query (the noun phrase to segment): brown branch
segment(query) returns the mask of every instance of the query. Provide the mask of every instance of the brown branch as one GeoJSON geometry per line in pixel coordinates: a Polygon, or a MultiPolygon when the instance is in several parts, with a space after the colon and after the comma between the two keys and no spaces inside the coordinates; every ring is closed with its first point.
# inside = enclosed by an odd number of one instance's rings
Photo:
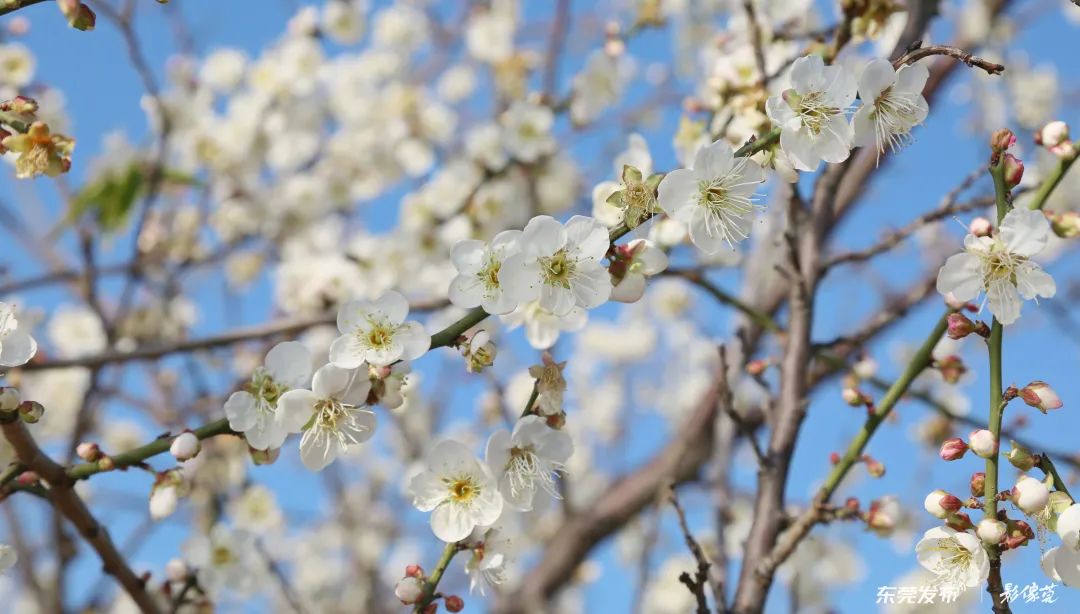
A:
{"type": "Polygon", "coordinates": [[[944,45],[934,45],[927,47],[922,47],[909,51],[893,62],[894,68],[899,68],[904,65],[913,63],[926,57],[935,56],[947,56],[963,62],[968,66],[982,69],[991,75],[999,75],[1005,70],[1005,66],[974,55],[966,50],[956,47],[944,45]]]}
{"type": "Polygon", "coordinates": [[[73,489],[74,481],[68,477],[63,467],[51,459],[40,449],[23,423],[17,416],[10,414],[0,420],[0,428],[22,462],[49,484],[48,498],[54,508],[68,520],[98,555],[102,562],[104,571],[115,578],[144,613],[156,613],[160,611],[156,603],[147,592],[143,580],[134,573],[109,537],[107,529],[97,521],[73,489]]]}
{"type": "MultiPolygon", "coordinates": [[[[695,597],[697,604],[697,614],[709,614],[707,599],[704,591],[710,577],[709,571],[712,564],[698,542],[693,536],[689,528],[684,511],[679,502],[674,484],[668,484],[668,498],[677,515],[679,525],[688,548],[697,562],[697,568],[693,578],[685,571],[679,577],[680,582],[686,585],[695,597]]],[[[717,609],[721,611],[725,610],[723,593],[717,585],[712,584],[713,595],[717,605],[717,609]]]]}

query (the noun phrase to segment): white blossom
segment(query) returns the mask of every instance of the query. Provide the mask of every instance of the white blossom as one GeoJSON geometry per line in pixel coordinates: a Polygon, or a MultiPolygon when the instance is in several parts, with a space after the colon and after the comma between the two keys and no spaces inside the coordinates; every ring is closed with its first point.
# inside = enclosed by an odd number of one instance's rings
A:
{"type": "Polygon", "coordinates": [[[538,300],[521,304],[512,312],[500,318],[511,330],[524,325],[526,338],[533,348],[541,350],[551,348],[558,340],[562,332],[576,332],[584,328],[588,321],[588,314],[583,308],[575,307],[563,316],[558,316],[540,306],[538,300]]]}
{"type": "Polygon", "coordinates": [[[658,186],[658,204],[670,216],[688,227],[691,240],[699,249],[710,254],[718,252],[725,244],[732,249],[739,242],[749,237],[751,223],[756,212],[763,208],[753,202],[754,192],[766,176],[758,163],[746,157],[736,159],[730,145],[723,141],[717,141],[698,150],[691,167],[669,172],[658,186]]]}
{"type": "Polygon", "coordinates": [[[964,252],[951,256],[940,269],[937,280],[937,291],[944,295],[951,293],[957,301],[971,301],[981,294],[986,293],[986,306],[1002,325],[1010,325],[1019,318],[1023,300],[1031,300],[1040,297],[1051,298],[1057,293],[1054,279],[1031,259],[1045,248],[1051,231],[1050,225],[1041,211],[1014,209],[1005,216],[996,235],[980,237],[969,233],[964,240],[964,252]]]}
{"type": "Polygon", "coordinates": [[[989,572],[989,558],[980,540],[969,533],[957,531],[948,527],[935,527],[925,532],[915,549],[918,561],[923,567],[938,576],[938,582],[960,588],[975,588],[981,586],[987,579],[989,572]]]}
{"type": "Polygon", "coordinates": [[[500,284],[499,273],[506,260],[518,251],[518,241],[522,233],[516,230],[507,230],[496,235],[489,244],[476,240],[468,240],[457,243],[451,251],[451,259],[459,274],[451,281],[448,296],[451,302],[459,307],[470,308],[482,306],[488,314],[504,314],[512,312],[518,303],[500,284]]]}
{"type": "Polygon", "coordinates": [[[766,106],[768,117],[781,128],[780,146],[798,170],[815,171],[822,160],[831,163],[838,163],[847,159],[852,145],[853,131],[846,118],[845,112],[855,99],[857,88],[856,80],[844,66],[826,66],[820,55],[803,56],[795,61],[790,73],[791,87],[778,96],[769,97],[766,106]]]}
{"type": "Polygon", "coordinates": [[[374,432],[376,421],[375,413],[363,406],[371,389],[371,383],[366,369],[348,370],[329,364],[320,368],[313,377],[311,390],[303,389],[292,390],[282,395],[279,401],[280,411],[290,432],[302,432],[300,451],[302,461],[307,468],[313,471],[320,471],[350,447],[368,440],[374,432]]]}
{"type": "Polygon", "coordinates": [[[409,309],[408,303],[402,295],[393,291],[388,291],[375,301],[349,301],[342,305],[338,311],[337,324],[341,336],[332,343],[329,350],[330,362],[341,369],[356,369],[366,362],[374,366],[387,366],[399,360],[413,360],[424,354],[430,347],[430,337],[419,322],[406,321],[409,309]]]}
{"type": "Polygon", "coordinates": [[[19,327],[19,323],[15,315],[14,306],[0,301],[0,367],[15,367],[25,364],[37,353],[37,344],[28,330],[19,327]]]}
{"type": "Polygon", "coordinates": [[[500,116],[500,121],[504,130],[503,134],[504,144],[510,155],[521,162],[532,163],[553,152],[556,144],[551,132],[555,117],[549,107],[518,101],[500,116]]]}
{"type": "Polygon", "coordinates": [[[520,418],[515,425],[512,433],[506,430],[498,430],[489,437],[486,450],[486,461],[499,481],[499,489],[508,505],[520,511],[529,511],[533,509],[533,500],[538,491],[542,490],[553,498],[561,498],[557,489],[556,474],[565,471],[565,464],[573,452],[573,442],[567,433],[549,427],[543,418],[531,415],[520,418]]]}
{"type": "Polygon", "coordinates": [[[410,480],[409,490],[413,498],[413,503],[420,511],[432,512],[430,520],[434,535],[445,542],[456,542],[467,538],[477,526],[489,525],[497,520],[503,509],[503,500],[495,478],[488,466],[477,459],[465,444],[452,440],[443,440],[434,445],[425,458],[424,469],[410,480]]]}
{"type": "Polygon", "coordinates": [[[853,116],[854,146],[874,146],[880,155],[887,148],[894,152],[904,146],[911,138],[911,130],[924,121],[928,113],[928,105],[921,93],[930,74],[925,64],[904,65],[896,71],[888,60],[878,58],[870,61],[863,70],[858,82],[859,95],[863,103],[853,116]]]}
{"type": "Polygon", "coordinates": [[[307,386],[311,376],[312,357],[309,350],[301,342],[291,341],[278,344],[267,353],[265,366],[256,369],[245,389],[232,393],[224,407],[231,429],[244,434],[249,445],[254,449],[263,450],[280,447],[289,433],[295,431],[288,428],[286,416],[279,410],[279,399],[286,391],[307,386]]]}
{"type": "Polygon", "coordinates": [[[264,561],[256,549],[254,536],[250,532],[240,529],[232,529],[222,524],[216,524],[207,535],[196,535],[184,545],[183,549],[185,561],[195,569],[199,582],[199,586],[213,593],[226,588],[245,594],[254,590],[263,578],[264,561]]]}

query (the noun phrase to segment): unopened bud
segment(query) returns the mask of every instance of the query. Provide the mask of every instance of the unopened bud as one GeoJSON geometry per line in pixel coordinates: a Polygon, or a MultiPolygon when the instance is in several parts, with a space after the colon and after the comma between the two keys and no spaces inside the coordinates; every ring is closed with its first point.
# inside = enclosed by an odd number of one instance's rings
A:
{"type": "Polygon", "coordinates": [[[192,431],[185,431],[174,439],[170,447],[170,453],[179,461],[183,462],[195,457],[201,451],[201,444],[197,436],[192,431]]]}
{"type": "Polygon", "coordinates": [[[1011,154],[1006,153],[1004,158],[1003,167],[1003,171],[1005,183],[1008,188],[1013,188],[1020,184],[1024,171],[1024,165],[1022,161],[1011,154]]]}
{"type": "Polygon", "coordinates": [[[44,408],[40,403],[33,401],[25,401],[19,404],[18,409],[21,419],[26,423],[33,424],[38,422],[44,414],[44,408]]]}
{"type": "Polygon", "coordinates": [[[444,603],[447,610],[452,613],[461,612],[464,607],[464,603],[461,597],[455,595],[451,595],[444,598],[444,603]]]}
{"type": "Polygon", "coordinates": [[[259,450],[249,447],[249,453],[252,460],[255,465],[269,465],[274,463],[278,458],[280,454],[280,448],[273,448],[265,450],[259,450]]]}
{"type": "Polygon", "coordinates": [[[422,567],[418,564],[411,564],[406,567],[405,573],[405,577],[423,578],[425,574],[422,567]]]}
{"type": "Polygon", "coordinates": [[[975,217],[970,223],[968,229],[969,233],[978,237],[989,236],[992,232],[993,228],[990,220],[984,217],[975,217]]]}
{"type": "Polygon", "coordinates": [[[1058,120],[1047,123],[1035,136],[1036,143],[1053,152],[1069,142],[1069,126],[1063,121],[1058,120]]]}
{"type": "Polygon", "coordinates": [[[95,443],[89,442],[81,442],[76,448],[76,453],[79,458],[87,462],[95,462],[101,457],[102,453],[99,446],[95,443]]]}
{"type": "Polygon", "coordinates": [[[1019,394],[1026,404],[1037,409],[1044,414],[1049,410],[1062,408],[1063,404],[1056,392],[1047,383],[1040,380],[1035,380],[1019,391],[1019,394]]]}
{"type": "Polygon", "coordinates": [[[1030,525],[1026,521],[1020,520],[1015,521],[1009,521],[1007,524],[1007,535],[1004,542],[1004,549],[1013,549],[1021,547],[1034,538],[1034,533],[1030,525]]]}
{"type": "Polygon", "coordinates": [[[423,582],[418,578],[411,576],[406,576],[397,582],[394,589],[395,595],[400,602],[405,605],[415,604],[420,601],[424,594],[423,582]]]}
{"type": "Polygon", "coordinates": [[[106,454],[102,454],[97,461],[98,468],[103,471],[112,471],[115,467],[115,463],[114,459],[110,456],[106,454]]]}
{"type": "Polygon", "coordinates": [[[880,478],[885,475],[886,470],[885,466],[879,461],[867,455],[862,458],[863,459],[863,460],[870,475],[875,478],[880,478]]]}
{"type": "Polygon", "coordinates": [[[959,532],[971,530],[974,526],[968,514],[958,512],[950,515],[945,525],[959,532]]]}
{"type": "Polygon", "coordinates": [[[155,485],[152,489],[149,501],[149,510],[151,518],[156,521],[161,520],[173,514],[177,509],[179,502],[179,493],[176,485],[168,482],[167,484],[155,485]]]}
{"type": "Polygon", "coordinates": [[[831,464],[835,465],[839,463],[841,459],[840,453],[834,451],[830,453],[829,458],[831,464]]]}
{"type": "Polygon", "coordinates": [[[950,338],[956,340],[962,339],[971,334],[977,334],[985,338],[989,337],[990,331],[989,327],[983,322],[976,323],[960,312],[954,312],[949,315],[947,319],[947,333],[950,338]]]}
{"type": "Polygon", "coordinates": [[[976,534],[983,542],[989,545],[995,545],[1000,543],[1005,534],[1008,526],[1003,522],[999,520],[988,518],[983,518],[977,526],[976,534]]]}
{"type": "Polygon", "coordinates": [[[959,356],[951,355],[937,361],[936,365],[943,378],[947,383],[956,384],[967,371],[966,367],[959,356]]]}
{"type": "Polygon", "coordinates": [[[35,484],[39,481],[39,477],[36,472],[27,470],[21,473],[15,479],[16,483],[21,486],[30,486],[35,484]]]}
{"type": "Polygon", "coordinates": [[[969,483],[970,491],[973,496],[980,497],[985,494],[985,472],[976,472],[972,474],[969,483]]]}
{"type": "Polygon", "coordinates": [[[12,411],[19,407],[21,400],[19,391],[13,387],[4,387],[0,389],[0,411],[12,411]]]}
{"type": "Polygon", "coordinates": [[[1013,132],[1008,129],[1001,129],[994,132],[991,137],[990,144],[991,149],[994,154],[994,159],[1003,152],[1015,144],[1016,138],[1013,132]]]}
{"type": "Polygon", "coordinates": [[[1068,212],[1052,213],[1048,214],[1053,232],[1058,236],[1062,238],[1074,238],[1080,235],[1080,213],[1069,211],[1068,212]]]}
{"type": "Polygon", "coordinates": [[[766,359],[757,359],[749,362],[746,367],[747,374],[757,377],[763,374],[769,366],[769,361],[766,359]]]}
{"type": "Polygon", "coordinates": [[[942,444],[939,454],[942,460],[949,461],[957,460],[963,457],[968,449],[968,445],[961,439],[956,437],[945,440],[942,444]]]}
{"type": "Polygon", "coordinates": [[[848,387],[842,390],[842,397],[845,403],[854,407],[862,406],[870,402],[870,399],[862,392],[855,388],[848,387]]]}
{"type": "Polygon", "coordinates": [[[878,368],[877,362],[872,358],[868,356],[863,356],[852,365],[852,371],[856,376],[862,380],[870,379],[876,375],[878,368]]]}
{"type": "Polygon", "coordinates": [[[998,442],[990,431],[986,429],[980,429],[972,432],[969,436],[968,444],[972,451],[977,455],[983,458],[993,458],[998,452],[998,442]]]}
{"type": "Polygon", "coordinates": [[[1043,482],[1031,477],[1024,476],[1019,479],[1012,490],[1012,498],[1015,505],[1027,514],[1033,514],[1042,511],[1046,506],[1049,500],[1049,490],[1043,482]]]}
{"type": "Polygon", "coordinates": [[[1037,459],[1030,450],[1018,444],[1014,439],[1011,443],[1011,449],[1005,456],[1013,466],[1023,471],[1030,471],[1037,463],[1037,459]]]}
{"type": "Polygon", "coordinates": [[[171,582],[180,583],[186,581],[189,575],[188,569],[186,564],[182,559],[174,558],[168,561],[165,566],[165,575],[171,582]]]}
{"type": "Polygon", "coordinates": [[[887,536],[893,532],[899,520],[901,509],[899,502],[895,498],[889,497],[885,497],[871,502],[870,509],[867,515],[866,520],[868,528],[883,536],[887,536]]]}
{"type": "Polygon", "coordinates": [[[961,509],[963,504],[960,499],[942,490],[938,489],[933,491],[926,496],[924,500],[924,509],[929,513],[939,519],[944,519],[961,509]]]}

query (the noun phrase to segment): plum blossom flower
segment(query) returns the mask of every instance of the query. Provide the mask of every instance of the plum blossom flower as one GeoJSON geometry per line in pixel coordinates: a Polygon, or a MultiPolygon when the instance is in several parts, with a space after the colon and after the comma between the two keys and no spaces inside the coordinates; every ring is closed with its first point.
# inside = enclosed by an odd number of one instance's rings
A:
{"type": "Polygon", "coordinates": [[[314,374],[311,390],[302,389],[292,390],[282,395],[279,401],[280,410],[291,432],[303,432],[300,443],[301,458],[305,466],[312,471],[320,471],[351,446],[364,442],[373,434],[376,424],[375,414],[363,405],[371,389],[371,383],[366,372],[358,375],[358,371],[342,369],[328,363],[314,374]]]}
{"type": "Polygon", "coordinates": [[[924,121],[928,113],[928,104],[921,94],[930,73],[924,64],[905,65],[896,71],[888,60],[879,58],[868,63],[859,78],[858,91],[863,104],[853,116],[854,146],[875,146],[879,156],[887,148],[894,152],[903,147],[911,138],[912,129],[924,121]]]}
{"type": "Polygon", "coordinates": [[[1052,549],[1055,553],[1050,556],[1048,561],[1044,560],[1044,569],[1052,577],[1057,574],[1058,580],[1073,588],[1080,587],[1080,504],[1073,504],[1060,513],[1056,522],[1056,531],[1062,541],[1062,546],[1052,549]]]}
{"type": "Polygon", "coordinates": [[[28,330],[19,328],[19,323],[15,315],[14,307],[7,303],[0,302],[0,367],[15,367],[25,364],[37,353],[37,343],[28,330]]]}
{"type": "Polygon", "coordinates": [[[465,445],[453,440],[444,440],[437,443],[426,456],[424,469],[411,479],[409,486],[414,505],[421,511],[432,512],[430,521],[435,536],[446,542],[457,542],[469,536],[477,526],[485,526],[494,523],[502,513],[503,501],[496,479],[486,464],[479,461],[465,445]]]}
{"type": "Polygon", "coordinates": [[[257,368],[244,389],[233,393],[225,403],[224,409],[232,430],[244,433],[249,446],[257,450],[263,450],[280,447],[290,432],[283,415],[278,409],[279,398],[287,391],[307,386],[311,376],[312,358],[309,349],[301,342],[291,341],[278,344],[266,354],[265,366],[257,368]]]}
{"type": "Polygon", "coordinates": [[[644,294],[646,277],[651,277],[667,269],[669,260],[667,255],[651,241],[646,239],[636,239],[615,249],[619,257],[614,261],[609,269],[614,277],[617,269],[622,269],[623,274],[620,280],[613,280],[614,286],[611,296],[612,300],[628,303],[637,302],[644,294]]]}
{"type": "Polygon", "coordinates": [[[607,252],[610,243],[607,229],[593,218],[574,216],[564,226],[552,217],[542,215],[534,218],[527,224],[520,238],[520,252],[508,258],[499,271],[499,282],[517,301],[538,300],[540,306],[558,316],[565,316],[576,307],[587,309],[595,308],[608,300],[612,287],[608,272],[600,262],[607,252]]]}
{"type": "Polygon", "coordinates": [[[470,308],[481,306],[488,314],[505,314],[513,311],[517,304],[513,297],[508,294],[500,283],[499,274],[504,262],[518,251],[517,241],[522,235],[522,231],[508,230],[497,234],[489,244],[476,240],[466,240],[458,242],[451,251],[451,259],[459,274],[451,282],[448,294],[450,301],[459,307],[470,308]]]}
{"type": "Polygon", "coordinates": [[[185,560],[196,572],[200,586],[214,593],[226,588],[242,593],[249,593],[257,587],[263,576],[260,571],[266,567],[256,547],[254,534],[241,529],[232,529],[222,524],[218,524],[213,527],[208,535],[199,535],[193,538],[184,545],[183,550],[185,560]]]}
{"type": "Polygon", "coordinates": [[[856,97],[857,85],[852,74],[842,66],[826,66],[821,56],[811,55],[800,58],[794,62],[791,72],[791,87],[778,96],[769,97],[765,106],[768,117],[781,128],[780,146],[796,168],[805,171],[815,171],[822,160],[831,163],[838,163],[847,159],[852,145],[853,131],[844,114],[856,97]]]}
{"type": "Polygon", "coordinates": [[[348,301],[340,307],[337,318],[337,325],[341,335],[331,345],[329,351],[330,363],[342,369],[356,369],[366,362],[374,366],[386,366],[399,360],[413,360],[424,354],[430,347],[430,337],[419,322],[405,320],[408,314],[409,306],[405,298],[397,292],[388,291],[375,301],[348,301]]]}
{"type": "Polygon", "coordinates": [[[521,162],[530,163],[538,161],[542,157],[555,151],[556,143],[551,133],[554,120],[554,115],[548,107],[521,101],[517,101],[501,115],[500,120],[504,130],[503,136],[505,148],[510,155],[521,162]]]}
{"type": "Polygon", "coordinates": [[[556,474],[565,470],[565,464],[573,452],[573,442],[567,433],[549,427],[544,419],[538,416],[530,415],[520,419],[515,425],[512,433],[504,429],[494,432],[488,440],[486,451],[486,461],[499,480],[499,489],[508,505],[520,511],[529,511],[533,509],[533,500],[539,489],[556,498],[560,498],[555,478],[556,474]]]}
{"type": "Polygon", "coordinates": [[[989,558],[980,540],[975,536],[965,532],[960,532],[948,527],[934,527],[924,533],[923,538],[916,544],[916,554],[918,562],[925,568],[938,576],[940,582],[960,588],[972,588],[980,586],[988,578],[989,568],[989,558]]]}
{"type": "Polygon", "coordinates": [[[1019,318],[1023,300],[1031,300],[1040,297],[1051,298],[1057,293],[1054,279],[1030,259],[1045,249],[1051,229],[1049,223],[1040,211],[1014,209],[1004,217],[997,235],[980,237],[970,234],[964,238],[964,252],[950,257],[941,268],[937,280],[937,291],[945,296],[951,292],[957,301],[971,301],[985,291],[987,307],[1002,325],[1009,325],[1019,318]]]}
{"type": "Polygon", "coordinates": [[[469,578],[470,594],[478,590],[481,595],[485,594],[485,587],[503,585],[507,579],[507,566],[519,552],[521,532],[518,519],[516,514],[504,511],[498,520],[489,527],[478,527],[470,538],[469,543],[472,555],[466,564],[466,572],[469,578]]]}
{"type": "Polygon", "coordinates": [[[702,251],[711,254],[718,252],[724,244],[733,250],[736,243],[748,237],[754,213],[763,208],[752,201],[757,187],[766,178],[763,169],[757,162],[745,157],[736,160],[731,146],[723,141],[717,141],[698,150],[691,167],[669,172],[658,185],[658,203],[667,214],[688,227],[691,240],[702,251]]]}
{"type": "Polygon", "coordinates": [[[526,338],[530,345],[535,349],[542,350],[551,348],[557,341],[562,332],[573,332],[581,330],[585,327],[588,321],[587,311],[576,306],[563,316],[557,316],[540,306],[536,300],[518,305],[514,311],[500,318],[511,329],[524,325],[526,338]]]}

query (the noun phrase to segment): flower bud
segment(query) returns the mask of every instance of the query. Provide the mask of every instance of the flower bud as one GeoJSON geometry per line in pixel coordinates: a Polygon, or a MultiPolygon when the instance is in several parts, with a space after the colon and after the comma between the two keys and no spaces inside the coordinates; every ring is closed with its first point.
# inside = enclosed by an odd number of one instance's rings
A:
{"type": "Polygon", "coordinates": [[[870,475],[875,478],[880,478],[885,475],[886,470],[885,466],[879,461],[873,458],[868,455],[864,455],[863,460],[870,475]]]}
{"type": "Polygon", "coordinates": [[[1004,549],[1013,549],[1021,547],[1029,541],[1034,538],[1034,532],[1031,527],[1026,521],[1020,520],[1015,521],[1009,520],[1007,524],[1007,534],[1004,544],[1004,549]]]}
{"type": "Polygon", "coordinates": [[[1021,183],[1024,171],[1024,166],[1023,162],[1011,154],[1006,153],[1004,158],[1003,167],[1003,173],[1006,187],[1011,188],[1015,187],[1021,183]]]}
{"type": "Polygon", "coordinates": [[[40,403],[33,401],[25,401],[19,404],[18,409],[21,418],[25,423],[32,424],[36,423],[40,420],[44,413],[44,408],[40,403]]]}
{"type": "Polygon", "coordinates": [[[115,464],[114,459],[110,456],[106,454],[102,454],[97,461],[96,461],[100,470],[105,471],[110,471],[115,468],[115,464]]]}
{"type": "Polygon", "coordinates": [[[870,399],[863,393],[855,388],[847,387],[842,390],[842,397],[845,403],[854,407],[862,406],[870,402],[870,399]]]}
{"type": "Polygon", "coordinates": [[[960,357],[955,355],[951,355],[937,361],[936,365],[944,380],[948,383],[953,384],[957,383],[967,370],[960,357]]]}
{"type": "Polygon", "coordinates": [[[1030,450],[1018,444],[1014,439],[1011,443],[1011,449],[1005,456],[1013,466],[1023,471],[1030,471],[1037,463],[1037,459],[1030,450]]]}
{"type": "Polygon", "coordinates": [[[945,519],[951,514],[957,512],[962,508],[963,502],[958,498],[942,490],[938,489],[928,494],[924,500],[924,509],[929,513],[939,519],[945,519]]]}
{"type": "Polygon", "coordinates": [[[969,233],[978,237],[990,236],[993,229],[992,224],[989,219],[980,216],[973,219],[970,223],[968,229],[969,233]]]}
{"type": "Polygon", "coordinates": [[[988,518],[983,518],[976,527],[976,535],[985,543],[989,545],[995,545],[1000,543],[1005,534],[1008,526],[1003,522],[999,520],[988,518]]]}
{"type": "Polygon", "coordinates": [[[182,559],[174,558],[168,561],[165,566],[165,574],[168,579],[173,582],[178,583],[184,582],[188,579],[189,573],[186,563],[182,559]]]}
{"type": "Polygon", "coordinates": [[[86,462],[96,462],[102,455],[100,448],[96,443],[88,442],[81,442],[76,448],[76,453],[79,458],[86,462]]]}
{"type": "Polygon", "coordinates": [[[876,375],[878,368],[877,362],[872,358],[868,356],[863,356],[852,365],[852,371],[858,379],[865,380],[870,379],[876,375]]]}
{"type": "Polygon", "coordinates": [[[264,450],[259,450],[249,447],[249,454],[252,460],[255,465],[269,465],[275,463],[280,454],[280,448],[275,448],[264,450]]]}
{"type": "Polygon", "coordinates": [[[1048,215],[1053,232],[1058,236],[1062,238],[1074,238],[1080,235],[1080,213],[1069,211],[1068,212],[1050,213],[1048,215]]]}
{"type": "Polygon", "coordinates": [[[763,374],[769,366],[769,361],[766,359],[756,359],[749,362],[746,367],[747,374],[755,377],[763,374]]]}
{"type": "Polygon", "coordinates": [[[1055,529],[1064,544],[1074,547],[1080,544],[1080,504],[1073,504],[1061,512],[1056,519],[1055,529]]]}
{"type": "Polygon", "coordinates": [[[998,443],[993,434],[988,429],[979,429],[971,433],[969,437],[969,446],[974,453],[983,458],[993,458],[998,452],[998,443]]]}
{"type": "Polygon", "coordinates": [[[899,502],[893,497],[886,497],[872,501],[866,519],[867,525],[869,529],[882,536],[890,535],[895,529],[900,519],[901,509],[899,502]]]}
{"type": "Polygon", "coordinates": [[[1069,126],[1063,121],[1052,121],[1043,126],[1040,131],[1036,133],[1035,138],[1036,144],[1040,145],[1053,152],[1062,145],[1068,143],[1070,135],[1069,132],[1069,126]]]}
{"type": "Polygon", "coordinates": [[[962,458],[968,450],[968,445],[961,439],[956,437],[945,440],[942,444],[939,454],[942,460],[947,461],[953,461],[962,458]]]}
{"type": "Polygon", "coordinates": [[[422,579],[425,575],[422,567],[418,564],[411,564],[406,567],[405,574],[406,577],[413,577],[422,579]]]}
{"type": "Polygon", "coordinates": [[[960,532],[964,532],[972,529],[974,526],[968,514],[964,513],[956,513],[949,516],[945,524],[948,527],[960,532]]]}
{"type": "Polygon", "coordinates": [[[947,319],[947,333],[950,338],[956,340],[962,339],[967,336],[974,333],[984,337],[989,337],[990,331],[988,326],[983,322],[974,322],[962,313],[954,312],[949,315],[947,319]]]}
{"type": "Polygon", "coordinates": [[[1046,383],[1040,380],[1035,380],[1020,390],[1019,395],[1027,405],[1037,408],[1041,412],[1045,414],[1048,410],[1059,409],[1063,404],[1056,392],[1046,383]]]}
{"type": "Polygon", "coordinates": [[[461,597],[454,595],[449,595],[444,598],[444,603],[448,612],[455,613],[461,612],[464,607],[464,603],[461,597]]]}
{"type": "Polygon", "coordinates": [[[407,605],[415,604],[420,601],[424,594],[423,582],[418,578],[411,576],[406,576],[398,581],[394,590],[396,596],[402,604],[407,605]]]}
{"type": "Polygon", "coordinates": [[[976,472],[972,474],[969,483],[970,492],[973,496],[980,497],[985,494],[985,472],[976,472]]]}
{"type": "Polygon", "coordinates": [[[995,157],[1016,143],[1016,138],[1013,132],[1008,129],[1001,129],[994,132],[991,137],[990,144],[992,151],[995,155],[995,157]]]}
{"type": "Polygon", "coordinates": [[[4,387],[0,389],[0,411],[12,411],[19,407],[20,401],[20,395],[18,390],[13,387],[4,387]]]}
{"type": "Polygon", "coordinates": [[[149,509],[151,518],[156,521],[161,520],[171,515],[176,511],[179,501],[179,496],[175,485],[169,484],[167,485],[156,486],[152,489],[149,501],[149,509]]]}
{"type": "Polygon", "coordinates": [[[30,486],[35,484],[39,481],[39,477],[36,472],[27,470],[21,473],[15,479],[16,483],[21,486],[30,486]]]}
{"type": "Polygon", "coordinates": [[[174,439],[170,447],[170,453],[179,461],[183,462],[195,457],[201,451],[201,444],[197,436],[192,431],[185,431],[174,439]]]}
{"type": "Polygon", "coordinates": [[[1019,479],[1012,490],[1012,500],[1017,507],[1027,514],[1033,514],[1042,511],[1046,506],[1049,500],[1049,490],[1043,482],[1031,477],[1024,476],[1019,479]]]}

